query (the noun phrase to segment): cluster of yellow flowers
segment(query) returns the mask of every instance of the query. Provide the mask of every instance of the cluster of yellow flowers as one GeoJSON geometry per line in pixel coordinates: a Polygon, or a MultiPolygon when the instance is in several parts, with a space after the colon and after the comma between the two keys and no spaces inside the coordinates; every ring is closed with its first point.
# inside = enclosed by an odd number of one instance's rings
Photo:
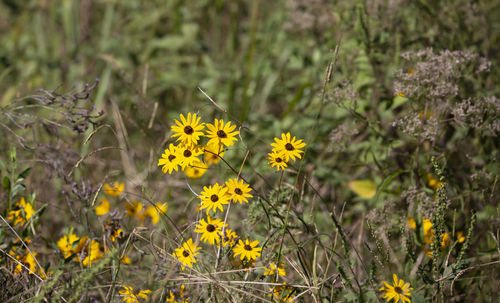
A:
{"type": "MultiPolygon", "coordinates": [[[[222,119],[214,119],[213,123],[200,123],[201,117],[194,113],[188,113],[186,118],[182,113],[179,120],[175,119],[175,124],[171,128],[177,145],[171,143],[163,153],[158,161],[163,173],[172,174],[173,171],[183,171],[189,178],[197,178],[202,176],[211,165],[219,163],[223,159],[225,148],[232,146],[238,141],[238,132],[235,125],[230,121],[225,123],[222,119]],[[203,140],[204,136],[209,140],[203,140]]],[[[203,187],[199,196],[200,202],[197,210],[205,210],[207,216],[196,221],[194,232],[199,234],[201,242],[231,251],[234,259],[233,264],[238,262],[244,266],[253,266],[253,262],[261,256],[262,249],[258,240],[241,239],[234,230],[230,229],[226,221],[216,217],[224,212],[224,207],[232,203],[248,203],[248,199],[252,198],[252,189],[239,174],[237,177],[228,180],[221,184],[217,183],[203,187]]],[[[290,161],[301,159],[302,149],[306,144],[287,133],[281,135],[281,139],[275,138],[275,142],[271,144],[272,152],[268,154],[269,164],[278,170],[284,170],[290,161]]],[[[196,258],[202,248],[189,237],[174,251],[174,255],[181,264],[181,271],[196,264],[196,258]]],[[[271,263],[265,270],[264,275],[275,276],[284,276],[286,273],[282,263],[278,265],[271,263]]],[[[274,296],[282,294],[277,287],[272,293],[274,296]]],[[[180,293],[184,292],[183,286],[180,293]]]]}
{"type": "MultiPolygon", "coordinates": [[[[429,246],[434,241],[435,237],[433,226],[431,220],[427,218],[423,218],[422,222],[423,238],[423,244],[422,248],[425,252],[427,256],[432,258],[432,252],[429,246]]],[[[444,248],[450,245],[451,239],[449,233],[442,233],[441,236],[442,238],[441,243],[441,247],[444,248]]],[[[417,226],[416,222],[413,217],[409,217],[407,221],[408,226],[412,229],[415,230],[417,226]]],[[[465,240],[465,238],[462,231],[458,231],[456,234],[456,241],[459,243],[463,243],[465,240]]]]}

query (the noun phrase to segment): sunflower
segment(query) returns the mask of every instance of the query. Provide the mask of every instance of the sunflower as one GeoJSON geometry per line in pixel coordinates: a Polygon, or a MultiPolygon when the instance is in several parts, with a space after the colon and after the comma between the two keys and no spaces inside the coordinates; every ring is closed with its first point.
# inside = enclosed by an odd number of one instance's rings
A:
{"type": "Polygon", "coordinates": [[[273,287],[269,296],[273,297],[273,299],[280,303],[284,303],[293,302],[293,296],[294,288],[287,286],[286,282],[283,282],[283,284],[279,286],[275,286],[273,287]]]}
{"type": "Polygon", "coordinates": [[[125,185],[124,183],[114,182],[114,185],[104,184],[104,193],[109,196],[119,196],[123,191],[125,187],[125,185]]]}
{"type": "Polygon", "coordinates": [[[154,205],[150,205],[146,210],[146,215],[150,216],[152,224],[156,224],[159,222],[160,216],[161,215],[165,215],[166,212],[168,208],[168,204],[166,202],[164,203],[158,202],[154,205]]]}
{"type": "Polygon", "coordinates": [[[394,302],[397,303],[401,300],[402,303],[406,302],[411,303],[410,296],[411,296],[410,291],[414,289],[410,287],[410,283],[405,283],[402,279],[398,280],[397,274],[393,274],[393,286],[389,285],[386,281],[381,281],[386,285],[379,289],[379,291],[384,291],[385,293],[383,297],[385,300],[386,298],[388,302],[394,299],[394,302]]]}
{"type": "Polygon", "coordinates": [[[238,238],[237,234],[235,232],[228,228],[224,228],[223,230],[222,228],[222,246],[225,247],[228,245],[231,247],[235,245],[238,238]]]}
{"type": "Polygon", "coordinates": [[[119,228],[117,229],[113,229],[110,235],[110,239],[111,241],[115,242],[119,239],[123,238],[124,237],[124,233],[123,229],[119,228]]]}
{"type": "Polygon", "coordinates": [[[211,143],[207,144],[204,148],[204,161],[208,164],[216,164],[222,159],[220,158],[224,156],[224,153],[223,146],[218,143],[212,141],[211,143]]]}
{"type": "Polygon", "coordinates": [[[197,157],[198,156],[202,154],[203,152],[202,150],[198,148],[194,148],[194,146],[188,146],[184,145],[179,147],[178,146],[178,151],[177,155],[179,158],[179,163],[181,167],[183,170],[187,167],[194,164],[195,162],[200,161],[197,157]]]}
{"type": "Polygon", "coordinates": [[[234,131],[237,125],[231,125],[231,122],[227,122],[224,126],[224,122],[222,119],[218,120],[219,119],[214,119],[214,124],[207,123],[208,130],[206,136],[210,138],[208,144],[213,144],[229,146],[233,145],[235,143],[232,141],[237,141],[236,137],[239,133],[238,131],[234,131]]]}
{"type": "Polygon", "coordinates": [[[163,164],[162,171],[163,173],[167,173],[171,174],[173,170],[178,171],[178,166],[180,161],[180,157],[177,154],[178,149],[174,144],[170,144],[168,149],[165,149],[164,152],[161,157],[158,161],[158,166],[162,166],[163,164]]]}
{"type": "Polygon", "coordinates": [[[65,236],[64,236],[57,241],[57,245],[59,249],[64,256],[64,258],[66,258],[70,257],[72,253],[73,247],[80,238],[74,234],[70,234],[65,236]]]}
{"type": "Polygon", "coordinates": [[[225,223],[219,219],[212,219],[209,215],[206,221],[202,218],[196,226],[195,233],[202,233],[201,239],[204,243],[208,243],[211,245],[218,244],[220,241],[221,230],[225,223]]]}
{"type": "Polygon", "coordinates": [[[234,255],[236,258],[239,254],[242,261],[245,257],[247,260],[256,260],[257,257],[260,257],[262,248],[258,247],[259,241],[254,241],[250,242],[247,238],[244,243],[241,239],[232,251],[234,251],[234,255]]]}
{"type": "Polygon", "coordinates": [[[270,153],[269,152],[268,157],[269,161],[268,164],[271,165],[271,168],[276,166],[277,171],[281,170],[280,169],[284,170],[287,166],[287,162],[286,158],[284,154],[275,152],[274,151],[270,153]]]}
{"type": "Polygon", "coordinates": [[[283,132],[280,137],[283,139],[274,138],[275,142],[270,144],[273,148],[273,152],[284,153],[287,163],[290,158],[295,162],[295,158],[301,158],[301,153],[305,152],[300,149],[306,146],[302,139],[296,141],[296,137],[291,138],[290,132],[285,134],[283,132]]]}
{"type": "Polygon", "coordinates": [[[122,290],[119,291],[119,295],[120,294],[124,296],[122,300],[122,302],[131,303],[137,303],[141,302],[139,300],[140,298],[144,299],[148,299],[148,298],[147,294],[151,293],[151,290],[145,290],[139,291],[135,290],[130,286],[124,285],[122,290]]]}
{"type": "Polygon", "coordinates": [[[173,303],[177,303],[177,302],[181,303],[185,303],[189,302],[189,298],[186,297],[186,293],[185,286],[181,284],[180,288],[175,288],[169,291],[169,296],[166,300],[166,302],[173,303]]]}
{"type": "Polygon", "coordinates": [[[136,217],[136,219],[141,220],[143,220],[145,216],[146,215],[144,210],[143,209],[143,204],[139,202],[135,201],[133,202],[129,202],[125,204],[126,216],[132,217],[136,217]]]}
{"type": "Polygon", "coordinates": [[[229,204],[229,199],[227,195],[228,188],[224,186],[220,186],[217,182],[212,186],[208,187],[204,186],[200,196],[199,197],[201,200],[201,205],[200,209],[207,209],[207,216],[211,208],[215,214],[218,208],[222,213],[223,209],[222,205],[229,204]]]}
{"type": "Polygon", "coordinates": [[[199,254],[198,250],[202,249],[192,242],[192,238],[190,238],[190,239],[183,243],[181,247],[175,249],[175,255],[179,261],[180,262],[182,263],[182,270],[184,270],[185,266],[192,267],[192,263],[196,263],[195,257],[198,253],[199,254]]]}
{"type": "Polygon", "coordinates": [[[99,200],[100,204],[94,207],[94,209],[96,213],[96,215],[100,216],[104,215],[108,213],[110,208],[110,204],[108,200],[105,198],[101,198],[103,199],[99,200]]]}
{"type": "Polygon", "coordinates": [[[9,211],[7,217],[8,220],[12,220],[14,221],[13,225],[23,225],[28,221],[29,221],[32,216],[35,212],[32,206],[29,202],[27,203],[24,198],[23,196],[20,201],[16,203],[14,209],[16,210],[9,211]]]}
{"type": "Polygon", "coordinates": [[[197,159],[191,165],[187,166],[184,170],[185,175],[188,177],[192,179],[200,178],[204,175],[208,168],[208,165],[197,159]]]}
{"type": "Polygon", "coordinates": [[[263,269],[265,270],[264,275],[275,275],[277,272],[277,276],[286,276],[286,272],[284,267],[284,263],[282,261],[278,267],[274,262],[271,262],[269,266],[263,269]]]}
{"type": "Polygon", "coordinates": [[[187,145],[196,145],[200,137],[203,136],[204,123],[199,123],[201,118],[195,114],[187,113],[187,119],[180,113],[180,118],[181,122],[175,120],[173,121],[177,124],[170,127],[174,133],[171,137],[178,137],[176,141],[181,141],[182,144],[187,145]]]}
{"type": "Polygon", "coordinates": [[[236,178],[226,181],[225,185],[228,189],[228,194],[230,198],[234,203],[239,202],[241,205],[243,201],[244,202],[248,203],[247,197],[248,198],[250,198],[254,196],[248,193],[252,190],[251,189],[248,184],[246,184],[243,180],[239,180],[236,178]]]}

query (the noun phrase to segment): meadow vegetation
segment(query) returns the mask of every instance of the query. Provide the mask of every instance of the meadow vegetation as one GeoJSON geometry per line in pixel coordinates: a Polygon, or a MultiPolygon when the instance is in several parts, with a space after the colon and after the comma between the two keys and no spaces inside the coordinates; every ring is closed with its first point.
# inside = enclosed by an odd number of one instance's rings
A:
{"type": "Polygon", "coordinates": [[[500,29],[500,5],[494,0],[414,0],[370,1],[284,0],[184,1],[84,0],[78,1],[2,0],[0,8],[0,302],[497,302],[500,292],[500,98],[500,29]]]}

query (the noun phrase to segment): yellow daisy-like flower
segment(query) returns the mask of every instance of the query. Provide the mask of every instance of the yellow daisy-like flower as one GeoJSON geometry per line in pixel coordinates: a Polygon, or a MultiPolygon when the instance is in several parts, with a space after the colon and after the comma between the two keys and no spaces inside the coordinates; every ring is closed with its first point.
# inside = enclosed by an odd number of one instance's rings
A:
{"type": "Polygon", "coordinates": [[[228,245],[231,247],[232,247],[235,245],[238,238],[237,234],[235,232],[228,228],[224,228],[222,231],[222,237],[223,241],[222,242],[222,246],[225,247],[228,245]]]}
{"type": "Polygon", "coordinates": [[[29,221],[32,216],[35,212],[31,204],[26,202],[23,196],[20,201],[15,204],[14,209],[14,210],[8,212],[7,219],[13,221],[13,225],[23,225],[28,221],[29,221]]]}
{"type": "Polygon", "coordinates": [[[451,241],[448,233],[442,233],[441,235],[442,237],[441,246],[444,247],[449,246],[451,241]]]}
{"type": "Polygon", "coordinates": [[[208,187],[204,186],[200,196],[198,196],[201,200],[201,205],[200,209],[207,209],[207,216],[210,210],[212,210],[215,214],[218,208],[222,213],[223,209],[222,205],[229,204],[229,199],[227,195],[228,188],[224,186],[220,186],[217,182],[212,186],[208,187]]]}
{"type": "Polygon", "coordinates": [[[173,121],[177,124],[170,127],[174,133],[171,137],[178,137],[176,141],[181,141],[182,144],[187,145],[196,145],[200,137],[203,136],[204,123],[200,123],[200,117],[195,114],[187,113],[187,120],[181,113],[180,118],[181,122],[175,120],[173,121]]]}
{"type": "Polygon", "coordinates": [[[202,177],[208,169],[208,165],[197,159],[196,161],[195,161],[184,169],[184,172],[186,176],[193,179],[202,177]]]}
{"type": "Polygon", "coordinates": [[[144,290],[140,291],[134,290],[132,286],[123,285],[123,289],[119,291],[119,294],[123,295],[122,302],[129,303],[140,303],[139,299],[143,299],[147,300],[148,298],[148,294],[151,293],[151,290],[144,290]]]}
{"type": "Polygon", "coordinates": [[[243,202],[248,203],[247,197],[248,198],[250,198],[254,196],[248,193],[252,190],[251,189],[250,186],[240,179],[235,178],[233,179],[227,180],[225,184],[228,189],[228,194],[230,198],[234,203],[239,202],[241,205],[243,202]]]}
{"type": "Polygon", "coordinates": [[[123,191],[125,187],[125,185],[124,183],[114,182],[114,185],[104,184],[104,193],[109,196],[119,196],[123,191]]]}
{"type": "Polygon", "coordinates": [[[179,146],[177,151],[177,155],[179,158],[179,164],[183,170],[187,167],[192,165],[197,162],[200,161],[197,157],[203,153],[201,149],[190,146],[182,145],[184,146],[179,146]]]}
{"type": "Polygon", "coordinates": [[[144,210],[143,209],[143,204],[139,202],[135,201],[133,202],[129,202],[125,204],[126,216],[133,217],[134,217],[139,220],[143,220],[144,219],[146,214],[144,210]]]}
{"type": "Polygon", "coordinates": [[[429,187],[430,187],[435,191],[437,191],[443,184],[439,179],[435,178],[432,174],[428,173],[427,176],[428,183],[429,187]]]}
{"type": "Polygon", "coordinates": [[[206,136],[210,138],[208,144],[215,144],[220,145],[231,146],[235,143],[232,141],[237,141],[236,137],[239,133],[238,131],[234,131],[237,125],[231,125],[231,122],[228,122],[224,125],[223,119],[217,120],[219,119],[214,119],[214,124],[207,123],[207,128],[208,128],[206,136]]]}
{"type": "Polygon", "coordinates": [[[200,253],[197,251],[201,249],[201,247],[198,247],[193,241],[191,237],[190,239],[183,243],[181,247],[175,249],[175,256],[182,264],[182,270],[184,270],[185,266],[192,267],[192,264],[197,262],[196,261],[195,256],[200,253]]]}
{"type": "Polygon", "coordinates": [[[180,288],[175,288],[169,291],[169,296],[166,300],[166,302],[173,303],[186,303],[190,300],[186,297],[185,298],[186,293],[185,286],[181,284],[180,288]]]}
{"type": "Polygon", "coordinates": [[[64,256],[64,258],[67,258],[71,256],[73,250],[76,243],[80,238],[74,234],[72,234],[64,236],[57,241],[57,245],[59,249],[64,256]]]}
{"type": "Polygon", "coordinates": [[[120,260],[122,264],[128,265],[131,264],[131,260],[128,256],[124,255],[120,260]]]}
{"type": "MultiPolygon", "coordinates": [[[[38,254],[36,252],[32,252],[32,254],[28,252],[27,254],[23,256],[20,260],[24,265],[24,267],[20,264],[16,262],[17,264],[15,268],[14,273],[17,274],[21,273],[24,268],[25,271],[27,267],[29,274],[37,273],[36,272],[36,268],[37,264],[34,257],[38,254]]],[[[19,260],[19,257],[15,258],[19,260]]]]}
{"type": "Polygon", "coordinates": [[[464,238],[463,233],[462,231],[458,231],[456,235],[458,243],[463,243],[465,240],[465,236],[464,238]]]}
{"type": "Polygon", "coordinates": [[[206,221],[202,218],[196,226],[195,233],[202,233],[201,240],[205,243],[209,242],[210,246],[220,242],[221,230],[225,223],[219,219],[212,219],[209,215],[206,221]]]}
{"type": "Polygon", "coordinates": [[[124,233],[123,229],[119,228],[117,229],[113,229],[109,237],[111,241],[115,242],[119,239],[123,238],[124,237],[124,233]]]}
{"type": "Polygon", "coordinates": [[[273,287],[269,296],[272,296],[274,300],[275,300],[280,303],[284,303],[293,302],[293,293],[294,289],[293,288],[286,285],[286,281],[285,283],[284,281],[282,285],[273,287]]]}
{"type": "Polygon", "coordinates": [[[108,213],[110,209],[110,205],[109,201],[105,198],[103,198],[99,200],[100,204],[94,207],[94,209],[96,213],[96,215],[100,216],[104,215],[108,213]]]}
{"type": "Polygon", "coordinates": [[[254,241],[250,242],[247,238],[244,243],[241,239],[238,243],[233,250],[234,252],[234,257],[240,255],[240,259],[242,260],[245,258],[248,260],[256,260],[256,258],[260,257],[262,248],[258,247],[259,241],[254,241]]]}
{"type": "Polygon", "coordinates": [[[275,152],[274,151],[268,154],[268,160],[269,158],[268,164],[271,165],[271,169],[272,167],[276,167],[277,171],[281,170],[279,169],[284,170],[287,166],[287,162],[286,158],[284,154],[275,152]]]}
{"type": "Polygon", "coordinates": [[[161,215],[165,215],[166,211],[167,211],[168,207],[167,203],[164,203],[158,202],[153,206],[154,205],[149,206],[146,210],[146,215],[150,216],[152,224],[156,224],[159,222],[160,216],[161,215]]]}
{"type": "Polygon", "coordinates": [[[429,244],[432,243],[432,238],[434,238],[434,232],[432,228],[432,223],[429,218],[424,218],[423,221],[424,242],[425,244],[429,244]]]}
{"type": "Polygon", "coordinates": [[[393,286],[390,285],[385,281],[382,282],[386,285],[379,289],[379,291],[384,291],[385,293],[383,297],[385,300],[386,298],[388,302],[392,300],[397,303],[401,300],[402,303],[406,302],[411,303],[410,297],[411,295],[410,290],[414,290],[411,288],[409,283],[405,283],[402,279],[398,280],[397,275],[393,273],[393,286]]]}
{"type": "Polygon", "coordinates": [[[270,263],[269,267],[264,268],[265,272],[264,271],[264,275],[275,275],[277,272],[277,276],[286,276],[286,272],[284,267],[284,263],[282,262],[281,261],[280,266],[278,266],[273,262],[271,263],[270,263]]]}
{"type": "Polygon", "coordinates": [[[211,165],[212,164],[217,164],[221,159],[224,155],[223,145],[213,142],[211,142],[204,147],[204,160],[207,164],[211,165]]]}
{"type": "Polygon", "coordinates": [[[86,237],[81,238],[77,247],[73,251],[76,255],[75,262],[81,262],[83,266],[87,267],[91,267],[93,262],[105,256],[101,252],[100,245],[98,241],[92,240],[89,243],[87,235],[86,237]]]}
{"type": "Polygon", "coordinates": [[[281,139],[274,138],[275,142],[270,144],[273,148],[272,151],[277,153],[281,153],[285,155],[286,161],[287,163],[289,159],[295,160],[297,158],[301,159],[301,153],[305,152],[300,149],[306,146],[302,139],[296,141],[296,137],[291,138],[290,133],[281,133],[281,139]]]}
{"type": "Polygon", "coordinates": [[[173,170],[178,171],[178,167],[180,163],[180,156],[179,158],[177,152],[178,148],[173,144],[170,144],[168,149],[165,149],[163,154],[162,154],[160,159],[158,161],[158,166],[163,166],[162,168],[162,172],[165,173],[171,174],[173,170]]]}

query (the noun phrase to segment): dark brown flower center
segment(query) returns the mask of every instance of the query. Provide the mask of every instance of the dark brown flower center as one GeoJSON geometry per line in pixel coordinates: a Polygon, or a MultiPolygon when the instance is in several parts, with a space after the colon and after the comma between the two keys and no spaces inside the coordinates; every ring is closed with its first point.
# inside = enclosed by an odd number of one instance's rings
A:
{"type": "Polygon", "coordinates": [[[173,161],[176,157],[175,155],[169,155],[168,158],[169,161],[173,161]]]}
{"type": "Polygon", "coordinates": [[[184,250],[182,254],[183,256],[187,258],[190,254],[187,250],[184,250]]]}
{"type": "Polygon", "coordinates": [[[279,163],[283,161],[282,160],[280,157],[276,157],[275,160],[275,162],[279,163]]]}
{"type": "Polygon", "coordinates": [[[188,135],[190,135],[194,133],[194,129],[190,126],[189,125],[184,128],[184,132],[188,135]]]}
{"type": "Polygon", "coordinates": [[[194,174],[197,175],[199,174],[199,170],[198,169],[194,169],[194,174]]]}
{"type": "Polygon", "coordinates": [[[217,195],[213,194],[210,198],[212,202],[216,202],[220,199],[219,198],[217,195]]]}
{"type": "Polygon", "coordinates": [[[403,293],[403,291],[399,286],[395,286],[397,287],[394,287],[394,289],[396,293],[401,294],[403,293]]]}
{"type": "Polygon", "coordinates": [[[243,194],[242,190],[240,188],[236,188],[234,191],[236,194],[241,195],[243,194]]]}
{"type": "Polygon", "coordinates": [[[227,134],[222,130],[218,130],[217,132],[217,136],[220,138],[227,138],[227,134]]]}
{"type": "Polygon", "coordinates": [[[295,149],[293,145],[290,143],[286,143],[285,146],[286,150],[291,151],[295,149]]]}
{"type": "Polygon", "coordinates": [[[210,224],[208,226],[207,224],[206,230],[211,233],[215,231],[216,229],[214,225],[210,224]]]}
{"type": "Polygon", "coordinates": [[[249,245],[248,244],[244,246],[244,249],[248,251],[252,251],[253,248],[249,245]]]}
{"type": "Polygon", "coordinates": [[[185,150],[183,153],[184,157],[191,157],[192,153],[190,150],[185,150]]]}

